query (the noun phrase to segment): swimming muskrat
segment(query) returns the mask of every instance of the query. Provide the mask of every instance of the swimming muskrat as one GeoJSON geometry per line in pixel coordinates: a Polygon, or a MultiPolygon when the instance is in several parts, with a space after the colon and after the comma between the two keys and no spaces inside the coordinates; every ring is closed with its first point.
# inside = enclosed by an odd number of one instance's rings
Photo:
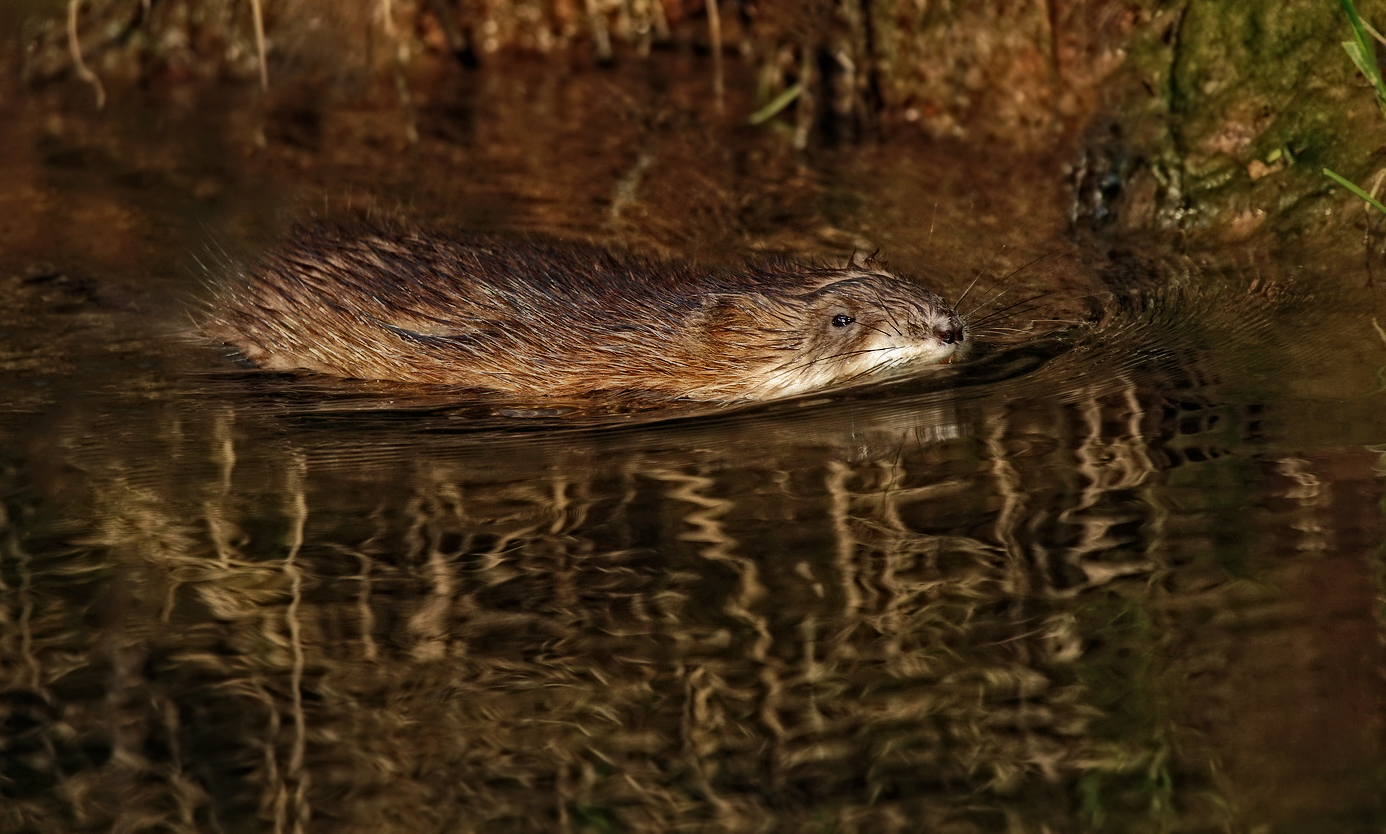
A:
{"type": "Polygon", "coordinates": [[[815,390],[908,362],[938,363],[951,359],[965,340],[966,329],[959,315],[936,294],[885,272],[869,258],[838,268],[773,260],[732,271],[709,270],[566,242],[471,237],[455,238],[414,231],[302,229],[217,291],[203,331],[239,350],[252,363],[270,370],[304,369],[346,377],[440,384],[488,389],[519,397],[576,397],[603,392],[716,401],[764,399],[815,390]]]}

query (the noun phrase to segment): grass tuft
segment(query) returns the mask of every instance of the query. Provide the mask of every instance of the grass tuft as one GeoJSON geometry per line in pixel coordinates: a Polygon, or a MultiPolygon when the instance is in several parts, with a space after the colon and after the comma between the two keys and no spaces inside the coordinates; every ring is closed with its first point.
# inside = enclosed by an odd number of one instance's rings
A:
{"type": "MultiPolygon", "coordinates": [[[[1353,31],[1354,39],[1342,44],[1354,63],[1373,87],[1379,107],[1386,118],[1386,81],[1382,76],[1380,67],[1376,59],[1374,41],[1386,42],[1379,33],[1362,19],[1356,8],[1354,0],[1340,0],[1353,31]]],[[[1386,207],[1363,189],[1325,166],[1323,173],[1385,215],[1386,207]]]]}

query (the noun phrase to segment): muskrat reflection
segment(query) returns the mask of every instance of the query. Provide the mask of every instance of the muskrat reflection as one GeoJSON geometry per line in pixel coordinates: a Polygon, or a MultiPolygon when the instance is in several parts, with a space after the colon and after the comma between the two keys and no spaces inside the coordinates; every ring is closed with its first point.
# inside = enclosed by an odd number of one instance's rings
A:
{"type": "Polygon", "coordinates": [[[340,376],[486,389],[520,397],[575,397],[620,392],[662,399],[730,401],[783,397],[835,385],[907,363],[937,363],[952,360],[968,337],[962,318],[939,295],[886,272],[871,259],[855,259],[841,268],[776,259],[734,270],[713,270],[565,242],[478,237],[456,238],[415,231],[301,230],[219,291],[204,329],[260,367],[278,370],[302,369],[340,376]]]}

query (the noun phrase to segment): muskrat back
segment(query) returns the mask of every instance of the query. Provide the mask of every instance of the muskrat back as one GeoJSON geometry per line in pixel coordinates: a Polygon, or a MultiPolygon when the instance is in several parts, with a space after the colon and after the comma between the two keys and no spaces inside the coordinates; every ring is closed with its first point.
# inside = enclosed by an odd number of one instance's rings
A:
{"type": "Polygon", "coordinates": [[[838,268],[776,259],[737,270],[710,270],[567,242],[445,236],[415,231],[300,230],[217,291],[203,329],[267,370],[303,369],[347,377],[450,385],[493,390],[523,398],[570,397],[619,392],[658,398],[727,401],[779,397],[817,389],[907,362],[941,362],[952,358],[965,340],[965,326],[954,310],[934,293],[882,271],[869,261],[838,268]]]}

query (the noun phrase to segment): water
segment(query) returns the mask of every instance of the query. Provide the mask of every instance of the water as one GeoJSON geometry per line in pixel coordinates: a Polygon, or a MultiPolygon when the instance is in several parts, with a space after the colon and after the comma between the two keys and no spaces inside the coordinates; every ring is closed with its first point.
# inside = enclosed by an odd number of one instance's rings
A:
{"type": "Polygon", "coordinates": [[[0,423],[0,830],[347,831],[1378,831],[1386,821],[1381,698],[1385,460],[1380,296],[1314,258],[1267,260],[1250,251],[1189,260],[1152,246],[1130,259],[1070,245],[1049,163],[1024,159],[1011,168],[905,143],[800,162],[772,136],[746,134],[732,147],[635,118],[668,106],[605,76],[560,85],[519,75],[476,92],[474,133],[435,130],[418,151],[389,154],[390,120],[378,115],[341,147],[304,149],[282,140],[227,166],[241,110],[192,102],[167,140],[130,101],[100,121],[78,114],[17,122],[4,201],[29,207],[6,228],[0,423]],[[373,384],[247,372],[182,334],[203,262],[271,236],[284,217],[354,201],[408,217],[447,215],[473,226],[592,235],[720,260],[756,247],[828,256],[879,245],[893,265],[956,297],[975,275],[986,310],[1052,290],[1008,317],[976,359],[852,389],[769,404],[632,411],[476,400],[373,384]]]}

